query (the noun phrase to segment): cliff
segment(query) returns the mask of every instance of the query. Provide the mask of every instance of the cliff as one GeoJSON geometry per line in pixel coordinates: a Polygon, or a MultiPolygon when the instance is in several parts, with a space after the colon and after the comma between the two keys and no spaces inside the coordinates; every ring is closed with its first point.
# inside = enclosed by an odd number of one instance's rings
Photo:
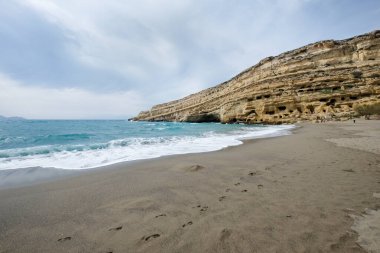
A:
{"type": "Polygon", "coordinates": [[[235,122],[278,124],[283,123],[292,123],[304,120],[316,120],[329,118],[342,119],[355,115],[353,108],[356,104],[380,102],[380,30],[369,33],[344,40],[328,40],[315,43],[290,51],[281,54],[275,57],[268,57],[229,80],[216,86],[174,101],[154,106],[148,111],[142,112],[132,120],[159,121],[216,122],[230,123],[235,122]]]}

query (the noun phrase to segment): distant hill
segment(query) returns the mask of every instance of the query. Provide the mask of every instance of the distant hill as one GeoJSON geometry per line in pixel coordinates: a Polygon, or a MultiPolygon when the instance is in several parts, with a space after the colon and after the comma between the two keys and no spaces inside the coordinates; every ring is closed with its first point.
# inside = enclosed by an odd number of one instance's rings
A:
{"type": "Polygon", "coordinates": [[[19,117],[9,117],[1,116],[0,114],[0,121],[15,121],[26,120],[25,118],[19,117]]]}

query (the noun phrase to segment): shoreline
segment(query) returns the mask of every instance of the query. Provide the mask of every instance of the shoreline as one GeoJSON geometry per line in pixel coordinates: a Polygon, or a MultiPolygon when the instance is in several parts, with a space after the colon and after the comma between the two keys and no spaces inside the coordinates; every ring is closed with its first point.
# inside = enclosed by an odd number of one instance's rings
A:
{"type": "MultiPolygon", "coordinates": [[[[363,225],[376,215],[380,207],[380,198],[376,197],[380,190],[380,160],[377,153],[377,146],[373,150],[368,139],[379,139],[379,121],[358,120],[356,124],[349,122],[332,122],[320,124],[303,124],[292,130],[293,134],[272,138],[248,140],[241,145],[204,153],[176,155],[111,165],[113,169],[92,169],[87,173],[29,186],[0,190],[0,243],[2,250],[13,252],[233,252],[366,252],[355,242],[359,240],[360,245],[373,245],[374,238],[364,237],[371,229],[363,225]],[[367,143],[359,150],[352,146],[356,142],[367,143]]],[[[372,220],[372,229],[377,232],[377,226],[372,220]]]]}
{"type": "Polygon", "coordinates": [[[243,145],[247,142],[259,139],[275,138],[291,134],[300,126],[295,124],[291,124],[289,129],[281,129],[274,133],[266,134],[259,136],[237,139],[243,143],[236,145],[232,145],[215,150],[185,153],[179,154],[171,154],[148,158],[144,158],[126,161],[122,161],[90,168],[78,169],[67,169],[43,167],[34,167],[0,170],[0,190],[3,189],[15,188],[34,185],[54,181],[87,173],[95,172],[101,170],[111,170],[123,166],[131,166],[137,163],[148,161],[154,159],[164,159],[168,157],[204,153],[216,152],[230,148],[243,145]]]}
{"type": "MultiPolygon", "coordinates": [[[[107,135],[102,132],[95,133],[94,138],[91,142],[86,141],[78,143],[69,143],[38,145],[35,146],[5,149],[0,152],[0,170],[35,168],[39,167],[44,168],[51,168],[71,170],[78,169],[91,169],[126,161],[140,160],[170,155],[207,152],[218,150],[228,146],[240,145],[242,139],[252,138],[256,138],[286,134],[293,125],[285,126],[258,126],[254,127],[237,125],[233,127],[224,127],[219,124],[188,124],[193,126],[184,126],[185,123],[173,124],[169,123],[147,123],[137,127],[132,124],[122,124],[123,134],[118,131],[112,138],[102,139],[107,135]],[[146,131],[157,131],[152,134],[153,132],[147,134],[146,131]]],[[[59,133],[46,136],[49,138],[58,138],[71,136],[59,133]]],[[[36,141],[45,138],[36,136],[25,136],[26,140],[30,139],[36,141]]],[[[93,134],[79,134],[80,138],[88,139],[93,134]]],[[[76,131],[82,132],[81,128],[77,126],[76,131]]],[[[76,121],[76,125],[81,124],[81,121],[76,121]]],[[[105,122],[106,128],[109,123],[105,122]]],[[[112,132],[113,128],[108,130],[112,132]]],[[[91,127],[96,128],[93,124],[91,127]]],[[[5,140],[9,141],[7,137],[5,140]]]]}

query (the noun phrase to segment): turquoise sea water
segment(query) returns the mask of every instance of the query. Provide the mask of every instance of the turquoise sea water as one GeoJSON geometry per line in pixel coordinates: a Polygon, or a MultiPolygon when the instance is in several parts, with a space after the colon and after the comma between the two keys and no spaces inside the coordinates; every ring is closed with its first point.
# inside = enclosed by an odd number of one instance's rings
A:
{"type": "Polygon", "coordinates": [[[158,157],[166,155],[214,151],[226,147],[242,144],[241,139],[264,137],[263,136],[288,134],[292,126],[253,126],[236,124],[232,125],[209,123],[196,124],[192,123],[156,122],[130,122],[123,120],[21,120],[19,121],[0,121],[0,170],[30,167],[50,167],[66,169],[86,169],[126,161],[158,157]]]}

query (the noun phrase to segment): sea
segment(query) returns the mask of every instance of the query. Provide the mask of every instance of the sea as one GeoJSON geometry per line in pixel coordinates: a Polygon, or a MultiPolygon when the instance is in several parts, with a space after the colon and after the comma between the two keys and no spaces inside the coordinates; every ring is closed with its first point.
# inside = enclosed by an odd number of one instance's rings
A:
{"type": "Polygon", "coordinates": [[[125,120],[6,120],[0,122],[0,170],[17,169],[31,167],[43,167],[65,169],[88,169],[123,162],[179,154],[206,152],[218,150],[231,146],[241,145],[244,139],[251,139],[290,134],[293,125],[278,125],[274,126],[262,125],[229,124],[211,123],[147,122],[133,122],[125,120]]]}

